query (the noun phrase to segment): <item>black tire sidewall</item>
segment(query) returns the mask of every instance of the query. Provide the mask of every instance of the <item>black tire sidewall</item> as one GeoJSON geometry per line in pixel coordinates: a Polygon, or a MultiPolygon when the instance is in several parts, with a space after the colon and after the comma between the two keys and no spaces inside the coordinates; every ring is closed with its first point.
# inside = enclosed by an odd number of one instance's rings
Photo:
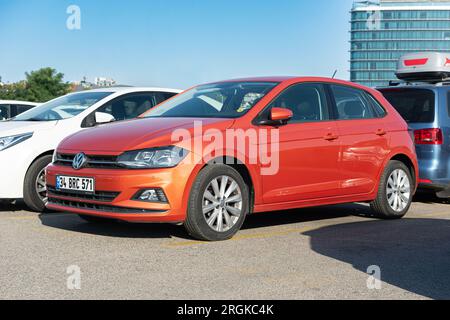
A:
{"type": "Polygon", "coordinates": [[[198,175],[191,192],[189,202],[187,217],[188,222],[196,230],[193,233],[190,227],[188,230],[193,237],[203,240],[214,241],[220,241],[227,240],[233,237],[241,228],[249,211],[249,189],[239,172],[231,167],[224,165],[212,165],[203,169],[198,175]],[[202,207],[203,194],[210,182],[214,179],[224,175],[233,178],[238,184],[242,194],[242,213],[237,222],[231,229],[225,232],[217,232],[210,228],[203,216],[202,207]]]}
{"type": "Polygon", "coordinates": [[[386,213],[385,217],[387,218],[396,219],[400,218],[406,215],[410,208],[411,207],[414,190],[414,182],[412,176],[408,167],[401,162],[397,161],[391,161],[385,171],[382,182],[381,187],[379,194],[382,200],[383,209],[386,213]],[[411,193],[408,204],[405,209],[400,212],[395,211],[389,204],[387,196],[387,190],[388,180],[393,171],[398,170],[396,169],[400,169],[405,172],[409,180],[411,191],[411,193]]]}
{"type": "Polygon", "coordinates": [[[35,183],[38,175],[41,170],[51,163],[52,159],[52,155],[48,155],[40,158],[35,161],[30,167],[26,174],[24,182],[24,199],[25,203],[28,207],[34,211],[42,212],[45,208],[45,205],[40,198],[36,191],[35,183]]]}

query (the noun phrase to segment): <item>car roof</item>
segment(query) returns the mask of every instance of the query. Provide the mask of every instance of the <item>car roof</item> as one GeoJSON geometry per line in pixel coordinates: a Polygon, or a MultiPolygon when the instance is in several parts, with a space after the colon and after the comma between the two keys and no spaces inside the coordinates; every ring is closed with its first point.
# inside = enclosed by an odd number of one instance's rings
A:
{"type": "Polygon", "coordinates": [[[400,89],[420,89],[441,90],[449,90],[450,86],[448,85],[436,84],[418,83],[414,83],[416,84],[402,84],[394,86],[388,86],[378,87],[375,89],[379,90],[400,89]]]}
{"type": "Polygon", "coordinates": [[[255,77],[235,79],[213,82],[209,84],[231,82],[269,82],[286,83],[309,82],[323,82],[335,84],[349,85],[354,87],[363,89],[368,90],[372,90],[372,89],[359,84],[343,80],[335,79],[336,78],[319,77],[303,76],[305,77],[291,76],[268,76],[264,77],[255,77]]]}
{"type": "Polygon", "coordinates": [[[41,103],[31,102],[15,100],[0,100],[0,104],[18,104],[25,105],[36,106],[40,104],[41,103]]]}
{"type": "Polygon", "coordinates": [[[152,87],[108,87],[104,88],[101,88],[83,91],[78,91],[81,92],[101,92],[122,93],[129,93],[145,91],[154,92],[162,92],[179,93],[183,91],[184,90],[170,88],[152,87]]]}

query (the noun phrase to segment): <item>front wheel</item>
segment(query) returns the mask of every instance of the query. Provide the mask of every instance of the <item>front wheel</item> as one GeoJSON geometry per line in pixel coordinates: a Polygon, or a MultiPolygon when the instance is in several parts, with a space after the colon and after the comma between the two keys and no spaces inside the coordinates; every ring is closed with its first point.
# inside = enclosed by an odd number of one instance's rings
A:
{"type": "Polygon", "coordinates": [[[190,194],[187,217],[184,225],[189,234],[196,239],[208,241],[223,241],[231,238],[239,231],[243,224],[246,216],[249,210],[249,189],[239,172],[231,167],[224,165],[210,165],[203,169],[199,174],[194,184],[190,194]]]}
{"type": "Polygon", "coordinates": [[[48,155],[40,158],[33,163],[30,167],[25,177],[24,184],[24,201],[27,206],[32,210],[38,212],[42,212],[45,208],[45,204],[47,200],[47,193],[45,173],[45,168],[51,163],[52,159],[52,155],[48,155]]]}
{"type": "Polygon", "coordinates": [[[397,161],[390,161],[383,174],[381,177],[377,198],[371,203],[371,207],[377,217],[384,219],[399,219],[405,216],[411,206],[414,190],[414,183],[410,172],[404,163],[397,161]]]}

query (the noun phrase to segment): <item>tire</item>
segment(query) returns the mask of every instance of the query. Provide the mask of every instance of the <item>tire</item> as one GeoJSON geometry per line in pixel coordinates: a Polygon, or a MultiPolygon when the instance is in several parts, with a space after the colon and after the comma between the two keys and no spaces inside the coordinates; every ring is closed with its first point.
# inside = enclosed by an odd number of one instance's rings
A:
{"type": "Polygon", "coordinates": [[[249,188],[238,171],[229,166],[228,165],[210,165],[204,168],[198,175],[191,190],[189,199],[187,216],[184,226],[188,233],[195,239],[206,241],[222,241],[230,239],[240,230],[249,211],[249,188]],[[221,188],[223,183],[225,186],[224,193],[221,188]],[[231,189],[235,190],[228,195],[226,195],[231,189]],[[208,210],[209,207],[211,210],[204,213],[204,209],[208,210]],[[215,199],[214,203],[207,199],[215,199]],[[209,220],[210,224],[206,221],[209,220]]]}
{"type": "Polygon", "coordinates": [[[106,218],[99,217],[90,215],[85,215],[79,214],[78,216],[85,221],[91,223],[97,223],[95,224],[104,223],[109,223],[113,221],[115,221],[114,220],[106,218]]]}
{"type": "MultiPolygon", "coordinates": [[[[45,210],[46,194],[46,189],[45,182],[41,182],[39,185],[43,184],[43,188],[38,191],[38,179],[42,174],[44,169],[51,163],[52,159],[52,155],[48,155],[42,157],[38,159],[31,165],[26,174],[24,182],[24,201],[28,208],[36,212],[41,212],[45,210]]],[[[45,181],[45,175],[43,180],[45,181]]]]}
{"type": "Polygon", "coordinates": [[[404,217],[408,211],[411,205],[414,193],[414,181],[408,168],[405,164],[399,161],[390,161],[384,171],[381,177],[377,197],[371,204],[371,207],[376,217],[383,219],[400,219],[404,217]],[[399,175],[401,176],[400,180],[396,179],[399,175]],[[409,189],[409,193],[405,191],[409,189]]]}

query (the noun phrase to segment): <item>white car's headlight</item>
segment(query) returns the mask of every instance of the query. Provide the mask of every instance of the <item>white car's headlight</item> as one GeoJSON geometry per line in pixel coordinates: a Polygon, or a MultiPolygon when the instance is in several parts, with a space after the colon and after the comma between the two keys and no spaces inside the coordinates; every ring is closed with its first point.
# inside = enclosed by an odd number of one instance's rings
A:
{"type": "Polygon", "coordinates": [[[167,168],[176,167],[186,156],[188,153],[188,151],[182,148],[174,146],[169,146],[167,147],[155,148],[133,151],[126,152],[119,156],[117,160],[118,165],[129,168],[136,169],[167,168]]]}
{"type": "Polygon", "coordinates": [[[13,136],[4,137],[0,138],[0,151],[2,151],[20,143],[32,137],[33,135],[32,131],[31,133],[27,133],[13,136]]]}

